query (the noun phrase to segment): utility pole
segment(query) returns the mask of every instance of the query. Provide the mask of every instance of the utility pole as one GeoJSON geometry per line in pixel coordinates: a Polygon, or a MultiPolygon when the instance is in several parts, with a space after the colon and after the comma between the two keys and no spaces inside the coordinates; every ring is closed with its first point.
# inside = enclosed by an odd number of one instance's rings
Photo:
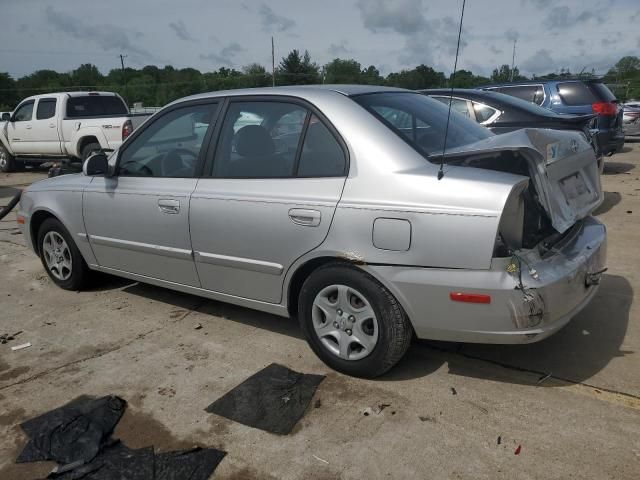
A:
{"type": "Polygon", "coordinates": [[[274,43],[274,39],[272,35],[271,40],[272,52],[272,86],[275,87],[275,56],[274,43]]]}
{"type": "Polygon", "coordinates": [[[513,51],[512,58],[511,73],[510,78],[510,82],[513,82],[514,78],[515,60],[516,49],[516,45],[517,39],[514,39],[513,51]]]}
{"type": "Polygon", "coordinates": [[[119,56],[120,58],[124,84],[125,92],[125,100],[128,104],[128,88],[127,84],[126,73],[124,63],[124,59],[128,56],[120,54],[119,56]]]}

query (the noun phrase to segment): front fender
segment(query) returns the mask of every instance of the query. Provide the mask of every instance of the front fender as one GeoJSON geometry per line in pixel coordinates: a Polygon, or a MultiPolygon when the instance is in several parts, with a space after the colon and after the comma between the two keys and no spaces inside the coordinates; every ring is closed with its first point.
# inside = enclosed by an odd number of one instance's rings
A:
{"type": "Polygon", "coordinates": [[[13,156],[15,156],[15,154],[11,148],[10,143],[7,136],[7,128],[8,122],[4,122],[4,124],[0,130],[0,142],[9,153],[13,156]]]}

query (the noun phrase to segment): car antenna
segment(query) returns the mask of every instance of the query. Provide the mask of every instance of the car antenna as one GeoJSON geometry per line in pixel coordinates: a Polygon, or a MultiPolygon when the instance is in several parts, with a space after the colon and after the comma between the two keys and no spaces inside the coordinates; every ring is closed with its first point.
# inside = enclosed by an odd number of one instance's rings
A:
{"type": "Polygon", "coordinates": [[[447,119],[444,138],[443,148],[439,171],[437,177],[440,181],[444,176],[444,158],[446,149],[448,133],[452,103],[452,99],[458,58],[459,54],[460,43],[464,12],[466,0],[463,0],[460,19],[455,60],[453,72],[451,76],[451,85],[447,119]]]}

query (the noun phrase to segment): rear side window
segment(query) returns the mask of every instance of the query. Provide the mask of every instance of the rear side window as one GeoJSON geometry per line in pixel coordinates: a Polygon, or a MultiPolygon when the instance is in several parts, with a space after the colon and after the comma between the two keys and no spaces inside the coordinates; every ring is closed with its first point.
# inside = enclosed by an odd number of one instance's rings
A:
{"type": "Polygon", "coordinates": [[[55,116],[56,104],[56,98],[44,98],[39,100],[36,112],[36,119],[39,120],[47,119],[51,118],[55,116]]]}
{"type": "Polygon", "coordinates": [[[469,111],[467,101],[463,99],[448,97],[444,97],[438,96],[433,98],[448,106],[451,101],[451,105],[452,111],[455,111],[470,118],[471,117],[469,111]]]}
{"type": "Polygon", "coordinates": [[[486,122],[499,111],[484,104],[474,102],[473,105],[477,121],[480,123],[486,122]]]}
{"type": "Polygon", "coordinates": [[[518,86],[505,86],[499,89],[500,92],[523,100],[541,105],[544,100],[544,91],[542,85],[520,85],[518,86]]]}
{"type": "Polygon", "coordinates": [[[345,155],[339,143],[326,126],[314,115],[312,115],[309,122],[305,137],[297,171],[297,175],[301,177],[325,177],[344,176],[346,167],[346,160],[345,155]]]}
{"type": "Polygon", "coordinates": [[[111,116],[124,115],[128,114],[127,108],[123,101],[118,97],[110,95],[86,95],[88,96],[69,97],[67,104],[67,118],[75,118],[97,116],[111,116]]]}

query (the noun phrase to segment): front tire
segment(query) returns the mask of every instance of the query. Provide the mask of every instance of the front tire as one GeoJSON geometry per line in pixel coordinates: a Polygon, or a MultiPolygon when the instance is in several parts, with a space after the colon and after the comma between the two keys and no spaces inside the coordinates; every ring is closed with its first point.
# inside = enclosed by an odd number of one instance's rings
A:
{"type": "Polygon", "coordinates": [[[355,377],[373,378],[383,374],[395,365],[406,353],[413,335],[413,329],[404,311],[391,292],[372,277],[361,270],[349,265],[335,263],[321,267],[312,273],[304,283],[300,292],[298,314],[302,330],[311,348],[321,360],[333,369],[355,377]]]}
{"type": "Polygon", "coordinates": [[[65,290],[79,290],[87,285],[90,271],[71,236],[61,222],[54,218],[48,218],[41,225],[38,235],[38,249],[43,266],[54,283],[65,290]]]}
{"type": "Polygon", "coordinates": [[[0,146],[0,172],[7,173],[15,171],[16,167],[16,163],[14,158],[1,143],[0,146]]]}

